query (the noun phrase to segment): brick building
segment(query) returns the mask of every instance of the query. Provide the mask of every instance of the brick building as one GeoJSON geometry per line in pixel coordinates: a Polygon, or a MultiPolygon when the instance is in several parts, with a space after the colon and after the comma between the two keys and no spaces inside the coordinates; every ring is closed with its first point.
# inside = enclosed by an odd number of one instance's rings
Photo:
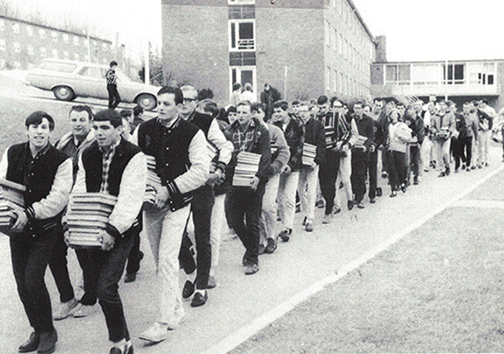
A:
{"type": "Polygon", "coordinates": [[[70,31],[63,30],[26,21],[0,15],[0,69],[29,69],[45,58],[54,58],[87,61],[91,61],[95,63],[107,63],[113,59],[121,59],[116,57],[116,47],[112,45],[111,41],[70,31]]]}
{"type": "Polygon", "coordinates": [[[233,82],[251,83],[258,98],[266,82],[275,87],[289,100],[315,98],[323,93],[344,98],[357,97],[368,97],[370,93],[370,65],[375,61],[376,42],[351,0],[277,0],[274,5],[268,0],[162,0],[163,57],[165,76],[176,80],[178,84],[188,82],[198,88],[212,88],[218,102],[227,103],[233,82]]]}

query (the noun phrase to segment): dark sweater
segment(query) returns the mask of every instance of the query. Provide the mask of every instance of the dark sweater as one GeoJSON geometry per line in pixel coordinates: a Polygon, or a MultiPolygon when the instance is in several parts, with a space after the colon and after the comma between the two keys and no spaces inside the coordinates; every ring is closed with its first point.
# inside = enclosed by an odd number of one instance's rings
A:
{"type": "Polygon", "coordinates": [[[325,161],[325,154],[326,150],[325,139],[325,132],[324,127],[317,119],[311,118],[305,123],[305,142],[317,146],[316,152],[315,163],[319,164],[319,165],[325,161]]]}

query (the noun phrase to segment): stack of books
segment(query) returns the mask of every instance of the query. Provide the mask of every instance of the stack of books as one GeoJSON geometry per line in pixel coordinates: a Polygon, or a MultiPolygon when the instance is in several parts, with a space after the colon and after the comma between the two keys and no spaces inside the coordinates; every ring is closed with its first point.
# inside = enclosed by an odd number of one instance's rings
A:
{"type": "Polygon", "coordinates": [[[325,129],[325,133],[326,149],[330,149],[335,147],[336,146],[336,142],[334,138],[334,134],[335,130],[334,127],[328,126],[326,126],[325,129]]]}
{"type": "Polygon", "coordinates": [[[368,139],[369,138],[361,135],[357,135],[357,140],[354,145],[355,147],[359,148],[363,148],[365,143],[368,139]]]}
{"type": "Polygon", "coordinates": [[[147,167],[148,171],[146,188],[144,198],[144,202],[151,203],[149,204],[154,204],[157,190],[161,185],[161,181],[160,177],[156,174],[156,162],[154,156],[146,155],[147,167]]]}
{"type": "Polygon", "coordinates": [[[237,157],[237,164],[235,168],[232,185],[235,186],[250,186],[257,172],[258,172],[261,155],[259,154],[248,152],[240,152],[237,157]]]}
{"type": "Polygon", "coordinates": [[[14,224],[17,218],[16,210],[24,210],[24,199],[23,194],[26,190],[25,186],[17,183],[1,179],[0,180],[0,231],[8,236],[14,234],[11,230],[12,225],[14,224]]]}
{"type": "Polygon", "coordinates": [[[314,162],[314,160],[316,156],[316,146],[312,144],[306,143],[304,143],[303,150],[302,161],[302,165],[305,166],[312,166],[314,162]]]}
{"type": "Polygon", "coordinates": [[[72,195],[68,206],[67,223],[69,230],[69,246],[76,248],[86,248],[101,247],[102,242],[98,237],[101,230],[105,230],[110,215],[117,201],[117,197],[103,193],[84,193],[72,195]]]}

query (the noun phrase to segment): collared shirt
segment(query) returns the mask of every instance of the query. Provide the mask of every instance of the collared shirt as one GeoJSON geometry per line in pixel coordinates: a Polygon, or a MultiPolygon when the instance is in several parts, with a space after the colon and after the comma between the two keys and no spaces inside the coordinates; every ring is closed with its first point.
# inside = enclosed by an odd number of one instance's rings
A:
{"type": "Polygon", "coordinates": [[[240,126],[236,129],[234,129],[232,136],[232,141],[234,148],[235,152],[247,151],[251,151],[254,142],[255,136],[255,121],[251,120],[248,125],[244,131],[242,131],[242,127],[240,126]]]}
{"type": "Polygon", "coordinates": [[[110,164],[115,154],[116,147],[120,144],[121,140],[122,139],[118,139],[118,141],[111,146],[109,151],[107,153],[101,146],[99,149],[102,153],[102,162],[103,160],[102,169],[102,181],[100,189],[100,192],[109,192],[108,178],[110,169],[110,164]]]}
{"type": "Polygon", "coordinates": [[[110,69],[106,72],[105,76],[107,81],[107,84],[117,85],[117,79],[115,70],[111,69],[110,69]]]}

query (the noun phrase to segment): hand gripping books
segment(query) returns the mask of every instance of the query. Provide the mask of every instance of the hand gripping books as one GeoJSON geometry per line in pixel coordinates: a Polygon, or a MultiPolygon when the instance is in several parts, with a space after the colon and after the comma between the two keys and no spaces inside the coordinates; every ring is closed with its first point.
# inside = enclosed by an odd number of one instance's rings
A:
{"type": "Polygon", "coordinates": [[[257,172],[258,172],[261,155],[259,154],[248,152],[243,151],[238,154],[237,159],[237,164],[235,168],[232,184],[234,186],[250,186],[257,172]]]}
{"type": "Polygon", "coordinates": [[[11,231],[11,228],[14,224],[18,216],[17,212],[23,212],[24,208],[24,199],[23,194],[26,189],[24,185],[1,179],[0,180],[0,232],[8,236],[12,236],[18,233],[11,231]]]}
{"type": "Polygon", "coordinates": [[[303,147],[302,164],[303,166],[308,167],[312,167],[316,156],[316,146],[312,144],[306,143],[304,143],[303,147]]]}
{"type": "Polygon", "coordinates": [[[104,193],[83,193],[72,195],[68,206],[67,220],[67,224],[70,235],[69,238],[69,246],[75,248],[101,248],[102,242],[98,237],[101,230],[105,230],[109,217],[117,201],[117,197],[104,193]]]}

